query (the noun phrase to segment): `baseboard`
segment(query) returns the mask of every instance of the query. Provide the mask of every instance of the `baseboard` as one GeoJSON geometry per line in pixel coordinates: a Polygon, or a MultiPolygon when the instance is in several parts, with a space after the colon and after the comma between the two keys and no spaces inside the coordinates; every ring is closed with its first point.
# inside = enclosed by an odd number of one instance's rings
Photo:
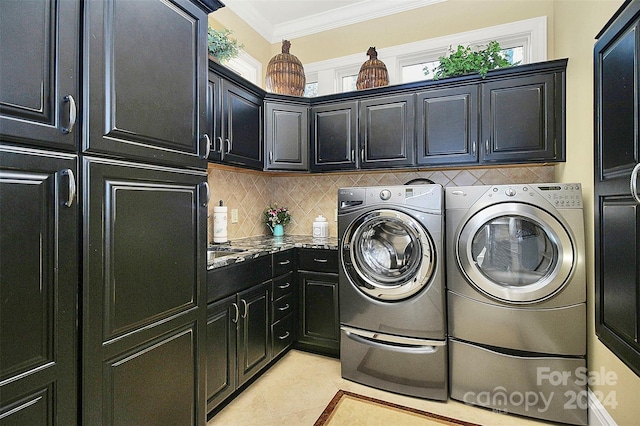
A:
{"type": "Polygon", "coordinates": [[[588,388],[588,414],[589,426],[617,426],[617,424],[607,411],[606,409],[592,391],[588,388]]]}

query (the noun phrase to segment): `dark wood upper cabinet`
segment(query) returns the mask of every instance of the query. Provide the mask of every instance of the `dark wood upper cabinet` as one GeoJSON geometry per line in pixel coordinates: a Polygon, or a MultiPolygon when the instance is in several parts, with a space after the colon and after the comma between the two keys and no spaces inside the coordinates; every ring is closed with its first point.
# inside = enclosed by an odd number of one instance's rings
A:
{"type": "Polygon", "coordinates": [[[481,90],[481,117],[483,152],[481,160],[485,163],[500,162],[518,162],[565,161],[564,144],[564,72],[559,72],[509,78],[483,83],[481,90]]]}
{"type": "Polygon", "coordinates": [[[640,375],[640,197],[630,191],[636,190],[640,165],[640,142],[638,134],[638,127],[640,88],[640,1],[634,0],[625,3],[600,34],[594,50],[595,105],[594,184],[595,306],[595,327],[598,338],[639,377],[640,375]]]}
{"type": "Polygon", "coordinates": [[[478,124],[479,114],[478,96],[479,89],[477,85],[473,84],[454,88],[430,90],[418,93],[416,103],[416,117],[417,165],[426,165],[474,164],[478,162],[478,136],[479,128],[478,124]]]}
{"type": "Polygon", "coordinates": [[[266,101],[265,106],[265,152],[266,159],[265,170],[299,170],[304,171],[309,169],[309,122],[308,118],[309,112],[308,104],[298,105],[282,102],[266,101]]]}
{"type": "Polygon", "coordinates": [[[321,105],[312,105],[311,110],[311,171],[346,170],[356,169],[358,163],[358,106],[357,101],[347,101],[321,105]]]}
{"type": "Polygon", "coordinates": [[[85,75],[83,152],[96,153],[122,158],[137,159],[154,163],[205,169],[209,138],[206,134],[207,16],[205,12],[189,0],[154,0],[144,1],[108,0],[86,2],[84,8],[85,31],[83,40],[84,70],[85,75]],[[154,25],[141,25],[138,21],[141,16],[154,25]]]}
{"type": "Polygon", "coordinates": [[[407,167],[415,165],[414,151],[415,129],[415,95],[409,94],[407,95],[381,96],[374,99],[361,100],[359,107],[360,142],[360,168],[380,168],[407,167]]]}
{"type": "Polygon", "coordinates": [[[216,149],[221,150],[223,162],[244,166],[257,169],[262,169],[264,165],[264,151],[262,135],[263,101],[259,94],[254,93],[223,78],[221,85],[222,137],[222,145],[216,145],[216,149]]]}
{"type": "Polygon", "coordinates": [[[77,148],[79,98],[79,53],[80,1],[72,0],[55,2],[47,0],[24,1],[0,1],[0,135],[4,141],[22,143],[37,146],[73,151],[77,148]]]}
{"type": "Polygon", "coordinates": [[[77,309],[79,249],[78,228],[79,215],[78,198],[74,190],[78,173],[77,159],[76,155],[4,146],[0,146],[0,292],[2,296],[0,305],[0,424],[58,425],[77,425],[78,340],[77,335],[77,309]]]}

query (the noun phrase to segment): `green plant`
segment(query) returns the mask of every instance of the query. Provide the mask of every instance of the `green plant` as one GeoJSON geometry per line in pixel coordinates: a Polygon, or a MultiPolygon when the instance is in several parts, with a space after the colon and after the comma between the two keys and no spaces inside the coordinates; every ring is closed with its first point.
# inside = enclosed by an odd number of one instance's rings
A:
{"type": "Polygon", "coordinates": [[[208,29],[208,53],[220,62],[224,62],[236,57],[244,46],[238,43],[237,39],[231,38],[230,35],[234,32],[231,30],[225,29],[218,31],[210,27],[208,29]]]}
{"type": "MultiPolygon", "coordinates": [[[[440,57],[438,66],[430,71],[435,72],[434,79],[437,79],[462,75],[472,73],[479,73],[483,79],[489,70],[517,65],[519,63],[511,64],[502,53],[499,43],[495,41],[490,41],[485,49],[481,49],[478,45],[474,50],[470,46],[465,47],[460,44],[455,51],[449,48],[449,55],[440,57]]],[[[428,67],[424,67],[425,74],[430,73],[428,67]]]]}

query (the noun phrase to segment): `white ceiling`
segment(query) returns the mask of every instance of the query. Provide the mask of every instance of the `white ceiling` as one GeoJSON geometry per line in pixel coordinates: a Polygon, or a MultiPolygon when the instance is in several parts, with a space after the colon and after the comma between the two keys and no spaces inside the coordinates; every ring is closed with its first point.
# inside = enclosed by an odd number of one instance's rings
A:
{"type": "Polygon", "coordinates": [[[224,4],[271,43],[277,43],[284,39],[291,39],[369,20],[441,2],[447,0],[222,0],[224,4]]]}

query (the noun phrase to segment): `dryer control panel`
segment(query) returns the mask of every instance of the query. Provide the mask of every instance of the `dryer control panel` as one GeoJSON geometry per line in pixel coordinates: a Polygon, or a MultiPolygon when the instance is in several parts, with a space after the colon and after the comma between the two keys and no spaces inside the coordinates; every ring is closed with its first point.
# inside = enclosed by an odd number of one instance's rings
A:
{"type": "Polygon", "coordinates": [[[554,205],[557,208],[582,208],[583,204],[582,193],[580,184],[572,183],[574,184],[564,184],[534,185],[541,195],[554,205]]]}

